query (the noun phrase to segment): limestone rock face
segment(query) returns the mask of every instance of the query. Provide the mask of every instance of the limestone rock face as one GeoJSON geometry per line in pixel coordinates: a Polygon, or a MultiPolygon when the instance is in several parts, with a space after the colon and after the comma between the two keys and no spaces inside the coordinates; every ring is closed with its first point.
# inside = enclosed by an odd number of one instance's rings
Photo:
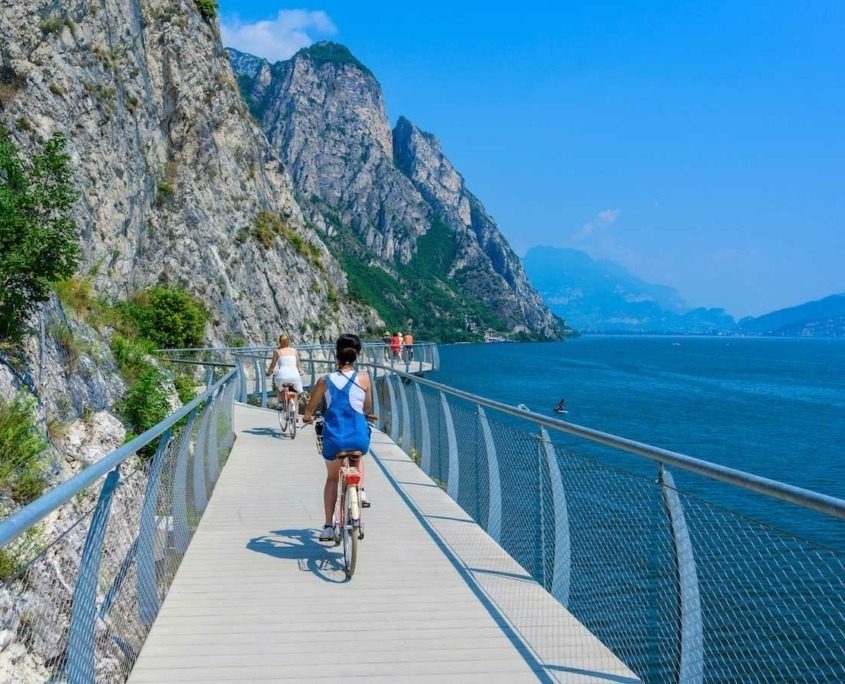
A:
{"type": "Polygon", "coordinates": [[[301,339],[357,327],[361,320],[340,304],[329,304],[329,289],[344,290],[345,276],[313,230],[307,227],[293,195],[290,178],[243,104],[216,25],[202,18],[193,0],[118,0],[53,2],[0,0],[0,119],[23,148],[57,131],[66,134],[81,200],[76,213],[84,245],[86,267],[98,265],[97,290],[120,297],[158,281],[182,285],[203,299],[213,313],[209,341],[222,342],[230,333],[262,344],[284,330],[301,339]],[[281,236],[260,243],[250,232],[260,211],[280,215],[293,231],[320,250],[319,262],[281,236]]]}
{"type": "Polygon", "coordinates": [[[351,227],[378,256],[403,263],[411,259],[416,236],[428,230],[430,211],[417,191],[393,162],[393,141],[380,87],[372,74],[355,61],[337,62],[312,58],[312,48],[300,52],[290,60],[272,65],[263,60],[256,64],[256,58],[231,50],[233,67],[246,77],[240,81],[269,141],[280,154],[290,172],[296,192],[304,207],[312,209],[310,218],[318,224],[324,223],[319,204],[330,209],[343,224],[351,227]]]}
{"type": "Polygon", "coordinates": [[[402,301],[402,291],[416,288],[420,280],[439,281],[432,294],[442,298],[430,308],[432,318],[450,318],[453,326],[469,325],[479,302],[491,315],[478,323],[490,324],[494,318],[501,329],[546,338],[559,336],[558,324],[528,283],[519,261],[477,199],[466,189],[464,181],[443,153],[438,141],[402,117],[392,132],[385,111],[381,89],[373,74],[343,46],[321,42],[295,54],[292,59],[274,64],[234,50],[228,50],[244,96],[268,138],[289,169],[297,199],[310,222],[325,231],[327,238],[341,237],[337,248],[368,268],[381,268],[401,284],[398,289],[385,295],[385,308],[394,310],[394,321],[404,311],[412,319],[413,303],[402,301]],[[421,256],[420,239],[429,233],[435,223],[441,227],[436,240],[449,240],[449,246],[427,244],[421,256]],[[445,270],[420,266],[437,260],[437,254],[448,260],[445,270]],[[345,247],[344,243],[361,241],[363,249],[345,247]]]}
{"type": "Polygon", "coordinates": [[[521,262],[502,235],[493,219],[488,215],[480,201],[467,190],[464,180],[442,151],[440,143],[434,135],[422,131],[404,117],[400,117],[393,133],[396,163],[430,205],[455,230],[460,247],[452,267],[453,273],[463,270],[465,287],[476,298],[489,300],[510,321],[524,321],[525,330],[551,337],[559,333],[557,324],[528,280],[521,262]]]}

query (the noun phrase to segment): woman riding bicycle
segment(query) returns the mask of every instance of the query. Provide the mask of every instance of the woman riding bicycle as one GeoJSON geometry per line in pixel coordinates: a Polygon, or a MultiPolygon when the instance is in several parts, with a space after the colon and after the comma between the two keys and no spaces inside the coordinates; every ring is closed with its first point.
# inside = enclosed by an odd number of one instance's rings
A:
{"type": "Polygon", "coordinates": [[[301,378],[301,364],[298,351],[291,346],[287,335],[281,334],[278,341],[278,347],[275,351],[266,371],[267,376],[273,375],[273,382],[276,389],[279,402],[283,401],[282,393],[285,385],[292,385],[296,394],[301,394],[303,390],[301,378]]]}
{"type": "Polygon", "coordinates": [[[372,411],[372,385],[367,372],[356,370],[354,365],[361,347],[359,336],[352,334],[343,334],[336,341],[336,371],[320,378],[314,388],[303,416],[303,423],[312,423],[314,413],[324,396],[327,407],[325,412],[322,436],[323,444],[323,457],[326,463],[327,477],[324,487],[325,524],[319,538],[321,542],[333,540],[333,515],[336,503],[339,477],[343,458],[339,458],[351,452],[361,452],[349,458],[350,466],[357,466],[361,456],[369,450],[370,430],[366,417],[372,411]]]}

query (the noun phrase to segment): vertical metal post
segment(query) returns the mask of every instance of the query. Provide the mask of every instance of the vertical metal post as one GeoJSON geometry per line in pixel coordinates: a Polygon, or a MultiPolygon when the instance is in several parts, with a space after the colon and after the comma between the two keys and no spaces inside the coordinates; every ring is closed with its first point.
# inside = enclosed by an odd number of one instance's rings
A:
{"type": "Polygon", "coordinates": [[[456,438],[451,411],[448,401],[444,393],[441,390],[440,394],[441,406],[443,412],[447,434],[448,454],[449,462],[448,471],[447,494],[457,502],[459,494],[459,487],[460,471],[456,438]]]}
{"type": "Polygon", "coordinates": [[[260,381],[261,405],[262,408],[266,408],[267,404],[267,378],[265,369],[263,367],[263,362],[261,367],[258,370],[260,371],[259,375],[260,381]]]}
{"type": "Polygon", "coordinates": [[[563,606],[568,606],[570,592],[571,570],[571,558],[570,535],[567,506],[561,471],[557,459],[554,447],[549,438],[547,430],[543,427],[541,434],[552,491],[554,519],[554,561],[551,593],[563,606]]]}
{"type": "Polygon", "coordinates": [[[187,514],[188,453],[191,446],[193,426],[196,416],[197,410],[195,409],[188,415],[186,423],[180,435],[181,442],[172,483],[173,533],[173,545],[176,553],[185,553],[189,542],[189,532],[187,514]]]}
{"type": "Polygon", "coordinates": [[[478,418],[485,447],[488,478],[488,505],[486,530],[494,540],[499,541],[501,533],[501,519],[502,513],[500,476],[496,446],[483,407],[478,405],[478,418]]]}
{"type": "Polygon", "coordinates": [[[410,454],[411,438],[411,430],[409,412],[409,408],[405,389],[403,379],[397,376],[396,379],[398,384],[401,407],[402,415],[401,440],[401,447],[406,454],[410,454]]]}
{"type": "Polygon", "coordinates": [[[378,417],[377,422],[379,426],[383,425],[380,409],[378,389],[377,381],[374,372],[371,378],[372,406],[373,415],[374,414],[378,417]]]}
{"type": "Polygon", "coordinates": [[[209,410],[211,415],[208,423],[207,436],[207,443],[208,457],[207,461],[208,475],[208,481],[213,487],[217,480],[219,475],[218,432],[218,421],[219,409],[222,402],[222,391],[218,390],[217,396],[213,397],[211,406],[209,410]]]}
{"type": "Polygon", "coordinates": [[[671,474],[661,463],[659,474],[662,495],[672,531],[672,538],[675,555],[675,575],[680,605],[679,615],[680,621],[678,636],[680,659],[677,680],[678,684],[700,684],[703,680],[704,651],[703,625],[696,565],[693,553],[689,530],[686,523],[684,511],[671,474]]]}
{"type": "Polygon", "coordinates": [[[159,487],[163,468],[165,451],[170,441],[171,433],[169,428],[162,436],[155,455],[150,466],[140,518],[137,551],[136,583],[138,598],[139,617],[143,625],[151,625],[157,615],[159,608],[155,562],[155,542],[159,487]]]}
{"type": "Polygon", "coordinates": [[[69,684],[89,684],[95,681],[95,652],[96,604],[99,570],[103,541],[108,522],[112,498],[119,479],[119,472],[116,468],[107,475],[99,496],[90,524],[81,559],[72,601],[71,615],[68,636],[67,661],[67,675],[69,684]]]}
{"type": "Polygon", "coordinates": [[[246,392],[246,375],[245,368],[243,364],[241,356],[237,354],[236,361],[238,372],[237,376],[238,382],[238,387],[239,401],[242,403],[246,403],[247,399],[246,392]]]}
{"type": "Polygon", "coordinates": [[[392,377],[396,377],[392,374],[386,374],[384,380],[388,390],[388,396],[390,408],[390,438],[396,443],[398,443],[399,417],[399,409],[394,389],[391,380],[392,377]]]}
{"type": "Polygon", "coordinates": [[[213,367],[208,367],[205,376],[205,380],[206,390],[212,386],[213,382],[214,371],[213,367]]]}
{"type": "Polygon", "coordinates": [[[431,475],[431,444],[430,427],[428,419],[427,409],[419,383],[415,383],[415,387],[421,424],[421,452],[420,467],[426,474],[431,475]]]}
{"type": "Polygon", "coordinates": [[[310,384],[312,391],[316,384],[315,362],[314,355],[313,351],[309,357],[310,379],[310,384]]]}
{"type": "Polygon", "coordinates": [[[206,476],[205,469],[206,447],[206,434],[210,411],[210,400],[208,400],[205,407],[201,418],[194,449],[193,472],[193,484],[194,504],[196,512],[200,514],[205,510],[207,503],[206,476]]]}
{"type": "Polygon", "coordinates": [[[253,368],[254,376],[252,386],[252,396],[257,395],[260,391],[260,378],[261,374],[257,355],[252,357],[253,363],[253,368]]]}

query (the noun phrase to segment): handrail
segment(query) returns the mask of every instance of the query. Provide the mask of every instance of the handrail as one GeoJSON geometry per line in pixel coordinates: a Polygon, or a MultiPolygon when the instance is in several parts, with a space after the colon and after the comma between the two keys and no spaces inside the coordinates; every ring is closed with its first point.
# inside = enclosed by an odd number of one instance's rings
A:
{"type": "Polygon", "coordinates": [[[197,397],[164,420],[98,461],[89,466],[73,477],[57,486],[28,505],[12,514],[0,523],[0,548],[2,548],[74,496],[112,470],[144,446],[170,429],[198,406],[213,396],[218,389],[232,379],[237,372],[234,368],[217,382],[197,397]]]}
{"type": "MultiPolygon", "coordinates": [[[[272,345],[255,345],[246,347],[215,347],[193,348],[171,348],[155,349],[154,354],[161,354],[181,352],[186,352],[203,353],[201,352],[233,353],[269,351],[273,351],[276,347],[272,345]]],[[[335,348],[335,343],[293,343],[296,349],[301,350],[324,349],[333,351],[335,348]]],[[[361,341],[364,347],[385,347],[390,345],[378,340],[361,341]]],[[[424,340],[414,340],[414,346],[436,345],[436,342],[424,340]]]]}
{"type": "MultiPolygon", "coordinates": [[[[583,438],[593,442],[616,448],[651,460],[658,463],[671,465],[696,474],[733,485],[841,519],[845,519],[845,500],[710,462],[683,454],[576,424],[545,416],[531,411],[527,411],[386,366],[365,362],[358,365],[379,369],[442,392],[521,419],[583,438]]],[[[334,363],[329,361],[314,359],[318,363],[334,363]]]]}

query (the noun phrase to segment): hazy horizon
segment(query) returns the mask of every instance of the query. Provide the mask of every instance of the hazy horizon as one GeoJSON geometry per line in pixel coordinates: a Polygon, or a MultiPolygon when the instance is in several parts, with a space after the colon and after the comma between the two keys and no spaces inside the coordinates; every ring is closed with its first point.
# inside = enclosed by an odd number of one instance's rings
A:
{"type": "Polygon", "coordinates": [[[518,255],[539,242],[577,249],[621,264],[642,279],[675,287],[690,306],[722,307],[740,319],[845,291],[845,217],[842,122],[845,118],[845,3],[818,2],[807,8],[780,1],[758,6],[680,2],[655,10],[653,3],[636,1],[575,7],[539,2],[515,10],[502,3],[488,3],[483,11],[436,0],[419,6],[352,6],[336,0],[289,5],[273,0],[246,3],[220,0],[225,44],[276,61],[317,40],[329,39],[345,44],[374,72],[382,86],[391,121],[403,115],[440,138],[445,152],[496,220],[518,255]]]}

